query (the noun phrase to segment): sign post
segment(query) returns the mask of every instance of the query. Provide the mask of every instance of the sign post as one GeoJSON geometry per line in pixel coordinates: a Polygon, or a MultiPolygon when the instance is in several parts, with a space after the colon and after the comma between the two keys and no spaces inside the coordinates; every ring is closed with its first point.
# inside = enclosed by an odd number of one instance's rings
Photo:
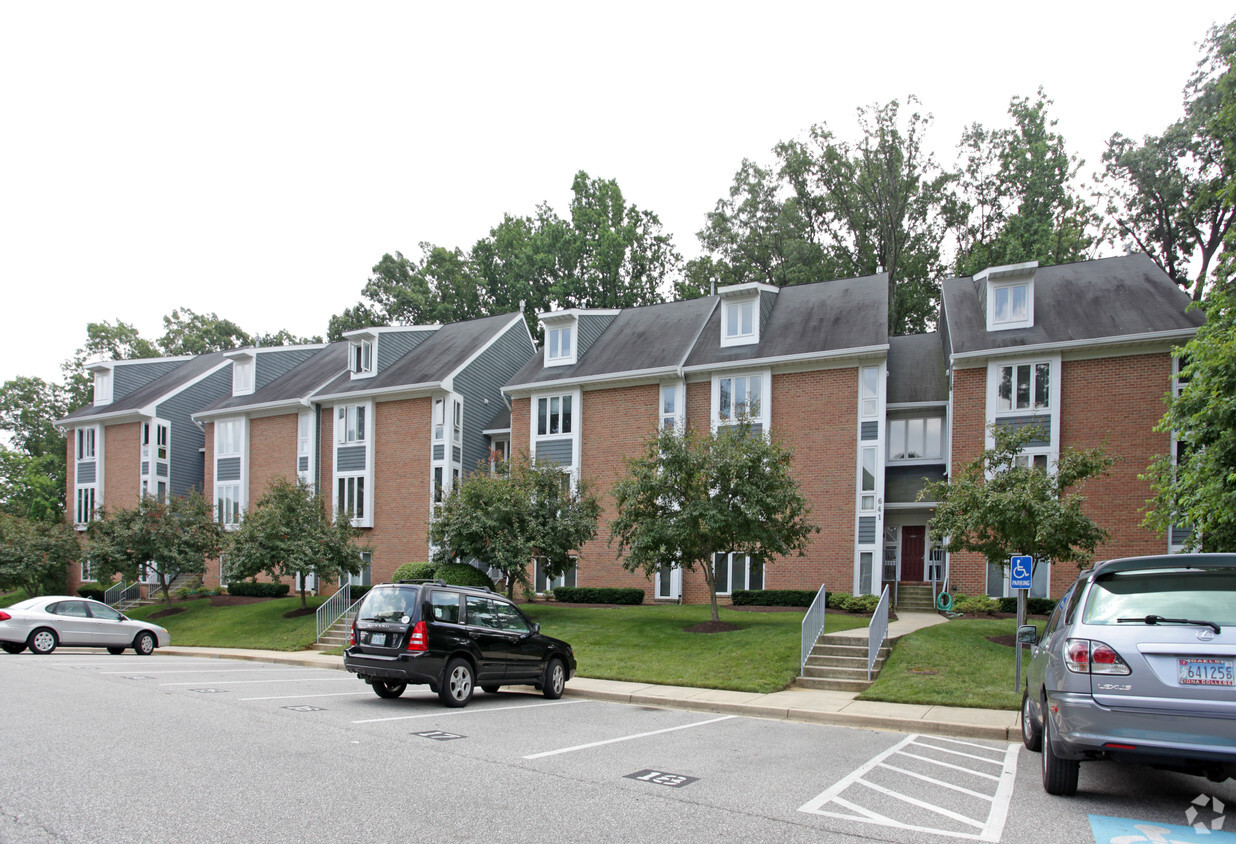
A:
{"type": "MultiPolygon", "coordinates": [[[[1026,601],[1027,591],[1031,586],[1033,566],[1033,558],[1029,556],[1011,556],[1010,561],[1010,587],[1017,590],[1017,627],[1020,628],[1025,623],[1026,601]]],[[[1016,654],[1015,665],[1015,692],[1019,692],[1021,688],[1023,645],[1015,643],[1016,654]]]]}

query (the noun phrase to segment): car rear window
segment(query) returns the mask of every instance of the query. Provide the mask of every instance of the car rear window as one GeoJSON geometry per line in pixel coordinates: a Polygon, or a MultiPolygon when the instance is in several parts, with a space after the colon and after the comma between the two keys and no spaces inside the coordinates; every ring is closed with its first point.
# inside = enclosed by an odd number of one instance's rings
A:
{"type": "Polygon", "coordinates": [[[375,588],[368,593],[359,611],[358,617],[363,620],[373,620],[385,622],[409,620],[415,619],[416,615],[415,611],[419,590],[415,588],[375,588]]]}
{"type": "Polygon", "coordinates": [[[1199,570],[1155,570],[1116,572],[1098,577],[1090,589],[1082,621],[1088,624],[1116,624],[1118,618],[1139,618],[1149,615],[1215,622],[1220,625],[1236,625],[1236,568],[1215,568],[1199,570]]]}

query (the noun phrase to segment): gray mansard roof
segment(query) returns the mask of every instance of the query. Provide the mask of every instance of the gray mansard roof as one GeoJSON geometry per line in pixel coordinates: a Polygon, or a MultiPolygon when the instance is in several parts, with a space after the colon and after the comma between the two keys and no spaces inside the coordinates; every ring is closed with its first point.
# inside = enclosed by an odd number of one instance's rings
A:
{"type": "Polygon", "coordinates": [[[256,408],[296,404],[307,398],[320,387],[346,370],[348,361],[348,342],[336,342],[316,351],[312,356],[292,368],[252,394],[227,397],[195,414],[195,418],[214,417],[230,411],[242,412],[256,408]]]}
{"type": "Polygon", "coordinates": [[[780,360],[831,356],[852,350],[885,348],[889,340],[887,330],[888,296],[887,274],[787,287],[775,292],[761,292],[760,343],[722,348],[720,297],[715,295],[670,303],[623,309],[573,365],[545,367],[542,354],[538,354],[507,383],[510,390],[557,382],[576,382],[677,373],[691,369],[705,370],[722,366],[752,364],[780,360]]]}
{"type": "Polygon", "coordinates": [[[985,284],[968,277],[945,280],[942,285],[942,324],[947,336],[948,351],[955,356],[974,355],[1028,347],[1062,347],[1158,337],[1176,341],[1193,333],[1203,320],[1201,312],[1187,309],[1191,299],[1143,253],[1039,268],[1034,271],[1034,325],[1029,328],[990,332],[986,330],[985,284]]]}
{"type": "Polygon", "coordinates": [[[947,365],[941,335],[935,332],[926,334],[897,336],[890,338],[887,364],[888,370],[887,403],[891,405],[948,401],[947,365]]]}

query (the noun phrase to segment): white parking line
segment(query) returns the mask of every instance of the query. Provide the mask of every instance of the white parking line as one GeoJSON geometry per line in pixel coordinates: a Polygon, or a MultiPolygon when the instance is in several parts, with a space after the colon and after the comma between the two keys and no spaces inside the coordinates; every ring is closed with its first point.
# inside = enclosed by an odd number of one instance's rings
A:
{"type": "MultiPolygon", "coordinates": [[[[260,680],[244,680],[240,681],[224,680],[201,680],[158,684],[162,686],[188,686],[199,685],[203,682],[209,682],[213,685],[230,685],[285,682],[297,681],[304,682],[318,679],[311,677],[300,677],[296,678],[272,678],[260,680]]],[[[323,677],[322,680],[355,682],[354,678],[349,677],[323,677]]],[[[330,671],[327,669],[309,669],[317,671],[330,671]]]]}
{"type": "Polygon", "coordinates": [[[502,712],[517,709],[534,708],[546,706],[560,706],[590,702],[586,700],[573,700],[545,703],[463,709],[443,710],[422,714],[371,719],[354,720],[350,723],[357,724],[374,723],[425,718],[433,718],[456,715],[492,712],[502,712]]]}
{"type": "Polygon", "coordinates": [[[524,756],[527,761],[591,748],[616,743],[702,726],[738,717],[733,715],[729,715],[707,720],[648,732],[616,738],[524,756]]]}
{"type": "Polygon", "coordinates": [[[356,691],[352,692],[290,695],[256,697],[237,699],[240,701],[262,701],[269,700],[300,699],[324,697],[368,695],[372,693],[368,691],[356,691]]]}
{"type": "MultiPolygon", "coordinates": [[[[279,666],[272,666],[267,668],[217,668],[153,670],[142,672],[148,674],[228,673],[250,673],[279,671],[283,672],[290,671],[302,671],[307,669],[299,668],[287,668],[279,666]]],[[[129,674],[133,673],[132,669],[125,671],[100,671],[99,675],[114,674],[129,674]]],[[[326,670],[324,669],[308,669],[312,670],[326,670]]]]}
{"type": "Polygon", "coordinates": [[[999,841],[1008,814],[1020,745],[1011,744],[1005,749],[945,738],[911,735],[871,760],[801,807],[799,811],[847,820],[965,839],[993,842],[999,841]],[[872,780],[867,776],[879,768],[920,781],[934,788],[943,788],[980,799],[990,807],[982,817],[973,817],[921,798],[930,794],[915,796],[897,791],[872,780]],[[887,799],[876,803],[882,807],[911,806],[949,819],[975,832],[913,824],[895,819],[862,804],[864,789],[873,791],[887,799]],[[967,786],[980,784],[969,779],[966,786],[913,771],[885,762],[892,756],[901,756],[996,783],[994,792],[980,791],[967,786]],[[975,765],[971,768],[934,758],[932,754],[946,754],[970,759],[975,765]],[[944,746],[968,747],[999,756],[968,752],[944,746]],[[1000,769],[998,776],[976,768],[994,765],[1000,769]],[[847,812],[830,811],[826,807],[831,805],[847,812]]]}

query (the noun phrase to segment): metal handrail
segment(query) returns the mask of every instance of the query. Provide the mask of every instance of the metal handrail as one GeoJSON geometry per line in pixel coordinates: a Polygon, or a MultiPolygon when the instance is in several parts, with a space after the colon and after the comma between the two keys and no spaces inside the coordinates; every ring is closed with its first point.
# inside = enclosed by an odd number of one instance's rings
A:
{"type": "Polygon", "coordinates": [[[140,582],[127,583],[122,581],[108,588],[104,594],[104,603],[114,607],[140,599],[140,582]]]}
{"type": "Polygon", "coordinates": [[[350,592],[350,584],[344,584],[328,600],[318,607],[316,614],[316,624],[317,628],[316,639],[320,639],[322,635],[360,601],[352,602],[350,592]]]}
{"type": "Polygon", "coordinates": [[[822,584],[816,596],[804,617],[801,627],[801,647],[800,676],[811,651],[819,638],[823,633],[825,624],[826,594],[825,584],[822,584]]]}
{"type": "Polygon", "coordinates": [[[887,634],[890,597],[889,588],[886,584],[883,590],[880,600],[873,614],[871,622],[868,628],[868,657],[867,680],[870,681],[873,667],[878,657],[879,651],[887,634]]]}

